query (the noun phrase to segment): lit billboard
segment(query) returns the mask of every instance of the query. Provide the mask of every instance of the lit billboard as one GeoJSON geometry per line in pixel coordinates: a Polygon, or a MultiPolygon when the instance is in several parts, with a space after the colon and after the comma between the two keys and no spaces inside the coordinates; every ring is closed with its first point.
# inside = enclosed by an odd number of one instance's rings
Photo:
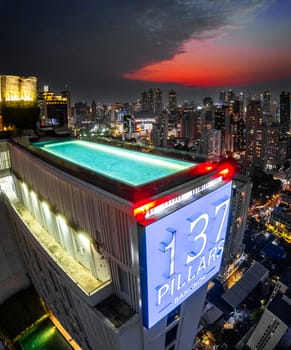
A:
{"type": "Polygon", "coordinates": [[[231,191],[232,183],[228,182],[221,187],[190,203],[168,215],[141,228],[140,251],[140,266],[142,301],[144,327],[150,328],[183,302],[217,273],[220,268],[230,209],[231,191]]]}

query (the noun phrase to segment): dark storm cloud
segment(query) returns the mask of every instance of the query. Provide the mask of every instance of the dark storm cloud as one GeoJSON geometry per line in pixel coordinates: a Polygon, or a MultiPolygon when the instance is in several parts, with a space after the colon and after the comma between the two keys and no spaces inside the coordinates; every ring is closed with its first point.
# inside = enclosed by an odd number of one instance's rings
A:
{"type": "MultiPolygon", "coordinates": [[[[210,31],[231,23],[232,19],[245,11],[251,11],[265,2],[261,0],[242,0],[238,1],[220,0],[150,0],[146,1],[130,0],[98,0],[76,1],[63,0],[42,2],[34,0],[28,1],[2,0],[0,16],[1,44],[0,66],[1,74],[13,74],[36,75],[40,81],[63,86],[67,83],[82,94],[106,91],[115,88],[121,89],[125,87],[121,74],[139,68],[146,64],[171,57],[180,49],[182,42],[192,37],[200,38],[210,31]]],[[[128,87],[134,83],[126,82],[128,87]]]]}

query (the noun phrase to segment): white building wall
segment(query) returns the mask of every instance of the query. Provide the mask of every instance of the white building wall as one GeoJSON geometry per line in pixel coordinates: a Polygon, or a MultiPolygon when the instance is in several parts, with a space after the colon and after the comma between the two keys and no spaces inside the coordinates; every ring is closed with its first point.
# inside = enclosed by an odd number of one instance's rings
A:
{"type": "Polygon", "coordinates": [[[80,229],[86,232],[91,238],[94,249],[108,261],[112,280],[109,286],[105,287],[98,292],[95,297],[86,297],[78,285],[74,284],[58,265],[44,250],[29,229],[11,209],[11,214],[29,273],[37,290],[46,302],[47,306],[55,315],[84,350],[123,350],[127,349],[142,350],[170,350],[175,344],[175,350],[191,350],[198,324],[206,293],[206,286],[203,287],[182,304],[179,316],[175,321],[167,326],[167,316],[148,331],[142,326],[141,312],[137,223],[132,213],[131,203],[108,193],[97,187],[93,186],[43,162],[15,145],[11,145],[10,150],[14,181],[19,199],[39,223],[45,226],[43,215],[32,203],[34,199],[25,200],[21,186],[22,182],[27,183],[29,191],[33,191],[40,202],[44,200],[48,203],[54,216],[60,214],[67,219],[69,226],[76,230],[80,229]],[[115,294],[132,308],[135,314],[118,329],[95,307],[109,295],[115,294]],[[177,332],[172,342],[166,342],[174,326],[177,332]]]}
{"type": "Polygon", "coordinates": [[[21,258],[19,250],[17,245],[14,239],[12,223],[9,219],[8,211],[4,202],[4,198],[1,193],[1,188],[0,191],[0,259],[0,304],[4,303],[7,299],[16,293],[21,290],[29,287],[30,281],[24,264],[21,258]]]}

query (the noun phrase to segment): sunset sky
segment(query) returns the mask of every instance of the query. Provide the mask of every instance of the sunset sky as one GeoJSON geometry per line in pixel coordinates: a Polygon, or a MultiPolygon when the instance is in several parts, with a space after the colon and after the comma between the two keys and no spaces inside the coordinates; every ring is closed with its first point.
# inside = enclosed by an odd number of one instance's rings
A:
{"type": "Polygon", "coordinates": [[[33,0],[25,2],[13,0],[0,0],[1,8],[0,14],[1,40],[0,74],[30,75],[37,76],[40,85],[47,84],[57,93],[65,89],[71,90],[74,102],[84,100],[91,104],[92,99],[104,103],[133,101],[140,97],[143,90],[152,87],[160,87],[165,95],[171,89],[177,90],[179,100],[188,99],[197,100],[206,96],[218,97],[220,89],[230,89],[252,93],[270,90],[276,95],[283,90],[291,90],[291,0],[149,0],[144,2],[136,0],[63,0],[44,2],[33,0]]]}

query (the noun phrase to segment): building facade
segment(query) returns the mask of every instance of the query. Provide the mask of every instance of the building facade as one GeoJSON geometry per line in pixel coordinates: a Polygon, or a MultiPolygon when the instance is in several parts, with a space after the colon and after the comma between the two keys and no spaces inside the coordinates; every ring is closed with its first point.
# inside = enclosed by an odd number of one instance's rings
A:
{"type": "Polygon", "coordinates": [[[290,92],[286,92],[284,91],[280,93],[280,122],[281,132],[284,134],[290,132],[291,128],[291,96],[290,92]]]}
{"type": "MultiPolygon", "coordinates": [[[[79,161],[74,163],[55,153],[58,147],[63,151],[70,144],[54,142],[33,144],[16,139],[8,143],[11,162],[11,193],[7,190],[4,202],[9,211],[19,246],[31,280],[50,313],[56,317],[82,349],[112,349],[191,350],[207,291],[207,281],[219,271],[228,224],[232,189],[231,170],[220,165],[176,163],[177,169],[182,169],[170,175],[144,182],[138,185],[118,180],[120,173],[107,175],[104,169],[97,172],[87,168],[79,161]]],[[[106,165],[112,152],[120,155],[121,149],[73,140],[74,155],[82,153],[79,147],[85,147],[85,155],[92,155],[85,162],[90,165],[99,153],[91,150],[99,146],[106,165]]],[[[167,162],[167,158],[159,159],[148,155],[126,152],[127,164],[132,158],[143,157],[140,166],[145,163],[157,170],[157,164],[167,162]]],[[[135,181],[143,181],[140,173],[133,177],[135,181]]],[[[118,158],[122,169],[126,168],[122,158],[118,158]]],[[[129,174],[138,167],[130,168],[129,174]]],[[[171,168],[175,161],[171,159],[171,168]]]]}
{"type": "Polygon", "coordinates": [[[72,124],[71,101],[70,94],[67,90],[63,92],[59,95],[56,95],[54,92],[50,91],[47,86],[40,95],[38,103],[40,107],[41,121],[41,126],[46,127],[44,126],[61,127],[68,127],[68,125],[72,124]]]}
{"type": "Polygon", "coordinates": [[[37,78],[32,76],[31,77],[7,75],[0,75],[0,131],[17,128],[24,129],[35,128],[37,120],[39,119],[39,112],[37,106],[37,78]]]}
{"type": "Polygon", "coordinates": [[[257,165],[261,165],[262,154],[263,130],[263,116],[261,104],[260,100],[250,100],[247,106],[246,119],[246,164],[251,168],[257,165]]]}
{"type": "Polygon", "coordinates": [[[278,281],[262,315],[255,329],[251,335],[246,345],[248,350],[271,350],[275,349],[283,336],[287,333],[291,320],[291,309],[290,288],[283,283],[278,281]]]}

